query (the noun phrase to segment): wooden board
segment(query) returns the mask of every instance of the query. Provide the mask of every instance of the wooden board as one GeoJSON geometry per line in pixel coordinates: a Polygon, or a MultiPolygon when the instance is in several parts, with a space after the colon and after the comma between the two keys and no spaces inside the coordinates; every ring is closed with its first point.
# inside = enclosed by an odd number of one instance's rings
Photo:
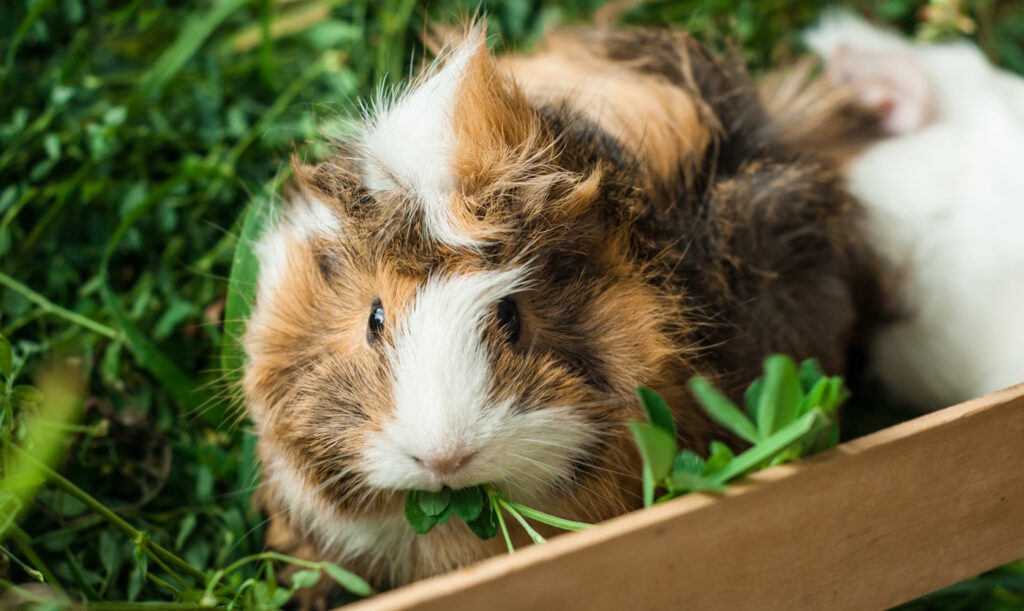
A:
{"type": "Polygon", "coordinates": [[[1024,385],[1019,385],[846,443],[808,460],[759,472],[720,498],[692,495],[603,523],[599,526],[410,586],[346,607],[348,611],[408,609],[440,610],[571,609],[867,609],[893,606],[1024,556],[1024,385]]]}

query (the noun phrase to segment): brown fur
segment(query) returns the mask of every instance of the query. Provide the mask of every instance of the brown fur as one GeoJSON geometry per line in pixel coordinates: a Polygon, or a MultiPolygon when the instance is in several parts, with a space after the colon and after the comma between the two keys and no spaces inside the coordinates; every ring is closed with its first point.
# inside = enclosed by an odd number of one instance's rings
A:
{"type": "Polygon", "coordinates": [[[772,127],[780,138],[796,149],[813,151],[829,158],[842,168],[867,146],[886,136],[880,122],[882,116],[864,107],[857,99],[859,92],[851,85],[834,85],[824,78],[815,77],[819,62],[813,58],[805,58],[787,69],[774,72],[761,80],[758,87],[761,98],[773,120],[772,127]]]}
{"type": "MultiPolygon", "coordinates": [[[[657,56],[642,54],[621,58],[615,36],[600,30],[565,31],[550,38],[535,56],[503,58],[502,64],[516,79],[534,105],[564,105],[575,114],[600,127],[626,149],[633,158],[643,159],[640,169],[649,175],[646,180],[677,180],[681,169],[687,178],[721,128],[700,97],[655,73],[657,56]]],[[[687,47],[689,38],[681,32],[666,32],[670,43],[665,49],[669,56],[665,59],[684,71],[688,60],[687,47]]]]}
{"type": "MultiPolygon", "coordinates": [[[[756,375],[763,357],[772,352],[818,358],[829,372],[841,372],[862,303],[872,299],[873,259],[858,235],[858,206],[842,189],[833,157],[808,138],[815,130],[767,108],[741,68],[714,58],[684,33],[649,30],[564,32],[534,57],[494,60],[479,46],[458,89],[454,113],[456,190],[448,201],[459,229],[483,245],[464,249],[434,242],[405,194],[372,195],[361,182],[358,151],[347,146],[333,159],[313,167],[295,165],[299,188],[315,195],[343,222],[344,235],[291,240],[285,276],[269,301],[258,303],[245,340],[249,358],[244,385],[265,465],[281,460],[299,470],[323,511],[343,516],[400,516],[403,491],[368,488],[360,470],[358,450],[389,418],[390,377],[379,346],[366,342],[367,307],[376,298],[389,305],[382,346],[426,277],[530,264],[532,285],[516,297],[522,319],[522,337],[507,347],[497,326],[488,331],[497,394],[515,398],[523,411],[568,404],[579,406],[599,440],[577,461],[570,481],[555,482],[544,496],[525,500],[564,517],[596,521],[639,507],[638,460],[625,424],[641,414],[632,394],[638,384],[652,385],[670,398],[685,446],[703,452],[709,439],[725,438],[679,388],[695,372],[717,379],[734,395],[756,375]]],[[[338,557],[305,516],[294,512],[280,483],[268,481],[260,497],[273,518],[269,545],[343,563],[385,587],[444,571],[502,551],[501,540],[479,541],[457,520],[413,541],[400,558],[338,557]]],[[[823,128],[846,119],[839,102],[806,114],[823,128]]]]}

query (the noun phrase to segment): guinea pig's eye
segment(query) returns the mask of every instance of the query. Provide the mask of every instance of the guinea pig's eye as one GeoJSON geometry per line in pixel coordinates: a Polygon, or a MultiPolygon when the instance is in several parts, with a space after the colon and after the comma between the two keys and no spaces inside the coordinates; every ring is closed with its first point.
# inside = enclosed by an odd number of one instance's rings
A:
{"type": "Polygon", "coordinates": [[[510,298],[500,300],[497,306],[497,318],[499,326],[507,335],[508,340],[510,344],[514,344],[519,338],[521,324],[518,309],[515,301],[510,298]]]}
{"type": "Polygon", "coordinates": [[[384,310],[380,300],[376,300],[371,307],[371,311],[368,322],[368,341],[373,342],[378,340],[383,331],[385,319],[384,314],[384,310]]]}

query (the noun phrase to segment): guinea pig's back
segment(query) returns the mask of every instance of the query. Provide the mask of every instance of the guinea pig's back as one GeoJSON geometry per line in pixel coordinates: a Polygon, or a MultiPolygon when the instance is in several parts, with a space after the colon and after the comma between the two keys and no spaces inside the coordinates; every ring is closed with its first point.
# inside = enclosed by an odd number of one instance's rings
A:
{"type": "Polygon", "coordinates": [[[534,54],[502,57],[502,66],[511,73],[532,105],[538,109],[572,115],[570,120],[587,121],[599,127],[625,149],[633,169],[646,175],[648,182],[675,179],[681,168],[689,168],[698,163],[719,129],[714,117],[704,106],[702,99],[683,84],[693,78],[688,72],[691,39],[682,32],[647,29],[614,30],[600,29],[565,29],[549,35],[534,54]]]}
{"type": "Polygon", "coordinates": [[[638,254],[660,285],[676,291],[695,329],[693,342],[705,348],[704,356],[739,388],[755,376],[765,355],[783,351],[799,358],[818,357],[829,371],[843,371],[847,352],[874,288],[874,259],[857,230],[858,205],[843,191],[836,159],[825,148],[842,133],[864,127],[840,96],[821,96],[793,80],[786,100],[769,107],[739,61],[715,56],[683,32],[634,28],[618,31],[591,29],[556,33],[535,54],[504,61],[534,106],[561,114],[560,123],[588,122],[622,146],[628,155],[618,177],[641,188],[645,195],[638,210],[630,210],[638,254]]]}

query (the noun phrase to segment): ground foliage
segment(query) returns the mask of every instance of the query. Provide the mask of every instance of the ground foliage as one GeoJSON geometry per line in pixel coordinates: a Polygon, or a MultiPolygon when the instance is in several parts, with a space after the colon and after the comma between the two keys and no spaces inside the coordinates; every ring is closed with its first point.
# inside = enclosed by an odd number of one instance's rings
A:
{"type": "MultiPolygon", "coordinates": [[[[262,549],[262,518],[249,508],[257,477],[253,439],[229,392],[240,358],[232,348],[252,285],[247,274],[237,275],[229,296],[228,279],[239,236],[256,228],[243,214],[249,202],[268,203],[287,174],[283,169],[290,154],[311,158],[324,154],[323,131],[344,132],[358,100],[410,73],[426,21],[474,13],[479,2],[220,0],[216,2],[161,2],[89,0],[11,0],[0,3],[0,334],[0,437],[4,485],[0,485],[0,515],[11,519],[20,504],[18,527],[5,518],[0,570],[4,586],[32,584],[36,575],[97,607],[104,601],[170,601],[168,589],[155,582],[139,543],[52,479],[44,483],[11,448],[11,442],[34,445],[61,476],[164,549],[208,575],[262,549]]],[[[757,71],[798,55],[798,31],[814,19],[821,7],[815,0],[649,2],[625,12],[622,22],[686,26],[718,48],[738,53],[757,71]]],[[[861,7],[876,18],[928,37],[968,31],[995,61],[1024,73],[1024,5],[1010,0],[977,0],[958,13],[945,2],[888,0],[861,7]]],[[[511,0],[484,4],[494,41],[528,49],[547,26],[590,20],[600,0],[549,2],[511,0]]],[[[1022,568],[1018,565],[936,595],[971,606],[1021,603],[1022,568]]],[[[279,604],[268,562],[240,566],[234,584],[248,583],[247,604],[279,604]]]]}

